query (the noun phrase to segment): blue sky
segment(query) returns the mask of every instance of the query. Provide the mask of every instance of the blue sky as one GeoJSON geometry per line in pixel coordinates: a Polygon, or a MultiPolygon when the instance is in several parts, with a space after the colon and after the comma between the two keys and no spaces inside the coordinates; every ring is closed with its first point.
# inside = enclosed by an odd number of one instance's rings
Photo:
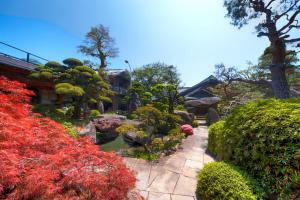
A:
{"type": "Polygon", "coordinates": [[[243,69],[248,61],[256,62],[258,57],[268,45],[268,40],[257,37],[251,24],[239,30],[231,25],[229,19],[225,18],[225,9],[222,5],[224,0],[100,0],[14,0],[0,0],[1,4],[0,11],[0,41],[19,47],[51,60],[59,61],[69,57],[86,58],[77,51],[77,46],[80,45],[90,27],[99,24],[110,27],[111,35],[115,39],[120,51],[119,57],[111,61],[111,68],[125,68],[124,60],[128,59],[134,69],[146,64],[159,61],[177,66],[181,75],[184,85],[189,86],[197,83],[213,73],[215,64],[222,62],[227,65],[233,65],[243,69]]]}

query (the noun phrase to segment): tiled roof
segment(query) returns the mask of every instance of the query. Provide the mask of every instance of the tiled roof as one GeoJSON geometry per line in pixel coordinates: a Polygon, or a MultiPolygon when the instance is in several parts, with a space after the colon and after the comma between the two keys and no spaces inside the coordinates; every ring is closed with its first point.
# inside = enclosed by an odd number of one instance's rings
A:
{"type": "Polygon", "coordinates": [[[189,94],[190,93],[191,93],[196,90],[208,88],[206,87],[213,85],[217,85],[219,82],[215,77],[211,75],[212,76],[210,76],[204,80],[197,84],[180,92],[180,95],[185,96],[189,94]]]}

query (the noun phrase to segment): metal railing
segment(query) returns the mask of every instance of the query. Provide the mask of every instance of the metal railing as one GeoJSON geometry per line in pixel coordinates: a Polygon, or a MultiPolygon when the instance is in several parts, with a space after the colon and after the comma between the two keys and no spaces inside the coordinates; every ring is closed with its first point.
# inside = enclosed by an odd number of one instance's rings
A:
{"type": "Polygon", "coordinates": [[[2,53],[0,49],[0,54],[4,55],[8,57],[22,61],[23,61],[36,65],[41,64],[43,64],[38,61],[40,60],[48,62],[50,60],[48,60],[44,58],[34,54],[18,48],[6,43],[0,41],[0,45],[1,44],[12,49],[16,50],[20,52],[25,53],[25,58],[20,58],[16,56],[3,52],[2,53]],[[35,59],[38,58],[39,60],[35,59]]]}

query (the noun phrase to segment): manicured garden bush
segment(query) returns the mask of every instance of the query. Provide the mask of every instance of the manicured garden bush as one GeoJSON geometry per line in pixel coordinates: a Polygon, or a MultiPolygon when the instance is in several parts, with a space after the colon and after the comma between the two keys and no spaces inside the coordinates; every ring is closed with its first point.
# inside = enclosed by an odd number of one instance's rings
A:
{"type": "Polygon", "coordinates": [[[206,165],[200,172],[198,176],[197,191],[196,193],[199,198],[204,199],[222,200],[229,199],[236,199],[251,200],[262,199],[264,195],[263,191],[255,181],[255,180],[248,176],[246,173],[231,165],[223,162],[215,162],[206,165]]]}
{"type": "Polygon", "coordinates": [[[98,117],[99,115],[100,117],[100,113],[101,114],[99,110],[91,110],[89,116],[89,120],[92,120],[98,117]]]}
{"type": "Polygon", "coordinates": [[[224,136],[224,125],[225,121],[220,121],[214,124],[209,127],[209,130],[208,135],[209,133],[208,142],[208,150],[212,153],[216,155],[222,155],[222,136],[224,136]]]}
{"type": "Polygon", "coordinates": [[[134,188],[135,182],[135,178],[133,174],[124,164],[121,158],[112,153],[103,153],[89,138],[81,138],[75,139],[69,136],[63,126],[48,118],[41,117],[41,115],[32,113],[31,108],[29,104],[31,92],[25,89],[25,85],[14,81],[10,81],[3,77],[0,77],[0,186],[0,199],[21,199],[25,200],[34,199],[41,199],[45,200],[56,199],[82,199],[117,200],[127,199],[127,195],[130,190],[134,188]]]}
{"type": "Polygon", "coordinates": [[[300,167],[300,160],[298,154],[300,147],[300,99],[277,100],[273,99],[267,100],[262,100],[250,103],[235,110],[227,117],[222,131],[220,130],[222,126],[222,121],[218,128],[214,127],[221,136],[221,139],[216,140],[217,144],[212,143],[215,134],[210,134],[210,148],[217,153],[218,157],[232,162],[240,166],[253,175],[258,180],[259,180],[264,188],[270,195],[284,199],[295,199],[300,197],[300,181],[299,177],[300,167]],[[223,151],[217,151],[219,147],[223,151]],[[211,148],[214,146],[218,148],[211,148]]]}

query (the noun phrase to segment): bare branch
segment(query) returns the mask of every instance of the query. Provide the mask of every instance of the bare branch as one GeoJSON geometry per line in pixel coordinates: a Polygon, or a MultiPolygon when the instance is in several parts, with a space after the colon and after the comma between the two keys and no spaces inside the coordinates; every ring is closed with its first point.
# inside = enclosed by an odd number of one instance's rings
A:
{"type": "MultiPolygon", "coordinates": [[[[285,40],[286,43],[291,43],[300,42],[300,38],[294,38],[296,39],[285,40]]],[[[299,45],[299,44],[298,43],[298,45],[299,45]]]]}
{"type": "Polygon", "coordinates": [[[266,8],[268,8],[272,3],[276,1],[277,0],[272,0],[267,4],[266,8]]]}
{"type": "Polygon", "coordinates": [[[297,5],[298,1],[295,1],[294,4],[293,4],[284,12],[280,15],[276,15],[275,18],[276,22],[277,21],[282,17],[285,16],[289,16],[287,14],[294,9],[295,6],[297,5]]]}
{"type": "Polygon", "coordinates": [[[289,22],[278,31],[279,33],[285,30],[285,29],[290,27],[295,21],[297,16],[300,12],[300,9],[294,13],[289,20],[289,22]]]}
{"type": "Polygon", "coordinates": [[[271,81],[263,80],[252,80],[240,78],[234,78],[230,80],[233,81],[242,82],[255,85],[259,85],[264,86],[271,87],[271,81]]]}
{"type": "Polygon", "coordinates": [[[257,37],[261,37],[265,36],[269,37],[271,35],[269,33],[263,32],[259,32],[257,36],[257,37]]]}

